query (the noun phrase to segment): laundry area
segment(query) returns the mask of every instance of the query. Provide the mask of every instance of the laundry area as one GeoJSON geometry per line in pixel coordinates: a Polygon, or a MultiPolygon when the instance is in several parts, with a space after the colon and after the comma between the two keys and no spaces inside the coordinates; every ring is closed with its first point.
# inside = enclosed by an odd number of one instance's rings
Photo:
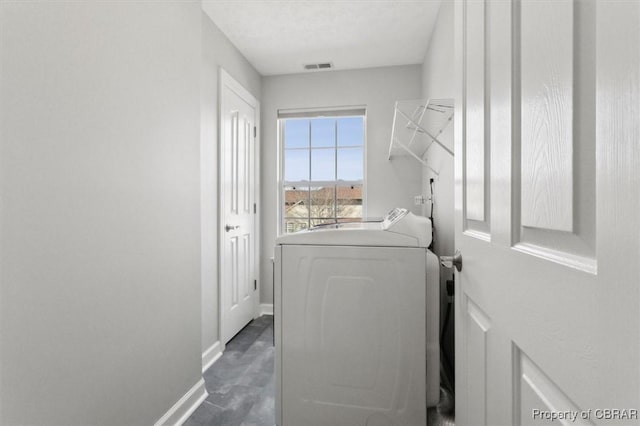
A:
{"type": "Polygon", "coordinates": [[[0,424],[4,426],[445,426],[640,425],[640,79],[640,2],[631,0],[261,0],[37,1],[1,0],[0,13],[0,424]]]}

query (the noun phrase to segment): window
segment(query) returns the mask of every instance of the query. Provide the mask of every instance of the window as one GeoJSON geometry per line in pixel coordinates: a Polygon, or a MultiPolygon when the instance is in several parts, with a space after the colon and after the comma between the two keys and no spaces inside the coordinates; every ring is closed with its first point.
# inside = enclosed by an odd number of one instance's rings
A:
{"type": "Polygon", "coordinates": [[[326,113],[321,117],[299,116],[280,117],[281,175],[281,216],[282,232],[289,233],[323,224],[356,221],[363,217],[364,154],[364,110],[346,112],[326,113]]]}

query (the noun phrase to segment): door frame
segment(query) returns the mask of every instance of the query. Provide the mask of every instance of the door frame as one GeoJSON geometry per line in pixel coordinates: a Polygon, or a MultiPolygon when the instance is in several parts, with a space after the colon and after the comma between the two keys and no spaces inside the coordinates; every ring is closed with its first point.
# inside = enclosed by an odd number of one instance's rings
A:
{"type": "MultiPolygon", "coordinates": [[[[454,35],[454,119],[454,196],[454,247],[457,247],[455,236],[462,231],[464,203],[464,180],[463,146],[465,114],[466,108],[465,102],[466,86],[465,61],[466,54],[465,37],[465,22],[464,9],[465,5],[461,2],[454,2],[454,35]]],[[[466,396],[466,371],[463,359],[466,353],[463,322],[465,319],[462,314],[464,311],[460,273],[454,270],[454,359],[455,419],[458,424],[466,425],[466,396]]]]}
{"type": "MultiPolygon", "coordinates": [[[[254,139],[254,201],[257,207],[260,205],[260,118],[260,102],[224,69],[219,66],[218,105],[218,175],[218,236],[217,241],[218,255],[218,337],[222,352],[227,344],[223,340],[223,327],[225,320],[223,313],[223,305],[225,293],[225,289],[222,282],[225,270],[222,237],[225,231],[224,204],[224,188],[223,181],[225,169],[223,135],[224,112],[226,103],[224,87],[230,89],[254,108],[256,135],[254,139]]],[[[259,313],[259,307],[261,287],[260,266],[260,209],[256,208],[254,216],[254,279],[258,281],[253,300],[253,318],[257,317],[259,313]]]]}

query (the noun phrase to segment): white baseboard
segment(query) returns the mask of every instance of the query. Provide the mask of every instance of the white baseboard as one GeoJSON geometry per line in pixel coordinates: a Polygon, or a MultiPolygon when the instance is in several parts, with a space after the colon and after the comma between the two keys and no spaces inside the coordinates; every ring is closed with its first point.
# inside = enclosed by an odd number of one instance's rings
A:
{"type": "Polygon", "coordinates": [[[202,378],[156,422],[154,426],[178,426],[183,424],[189,417],[200,405],[204,401],[208,395],[205,386],[204,380],[202,378]]]}
{"type": "Polygon", "coordinates": [[[266,315],[273,315],[274,311],[273,308],[273,304],[260,304],[259,307],[259,316],[266,315]]]}
{"type": "Polygon", "coordinates": [[[202,355],[202,371],[203,373],[211,367],[222,355],[223,349],[222,345],[220,341],[217,341],[207,349],[202,355]]]}

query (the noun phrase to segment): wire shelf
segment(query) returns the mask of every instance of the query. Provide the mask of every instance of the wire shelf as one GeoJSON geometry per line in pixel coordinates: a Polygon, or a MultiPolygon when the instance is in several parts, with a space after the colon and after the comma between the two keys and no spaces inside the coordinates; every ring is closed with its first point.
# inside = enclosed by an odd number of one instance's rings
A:
{"type": "Polygon", "coordinates": [[[395,105],[391,139],[389,147],[389,160],[396,156],[411,156],[438,175],[437,171],[431,169],[423,158],[426,152],[434,142],[452,156],[454,152],[441,142],[438,138],[453,119],[454,111],[453,99],[419,99],[417,100],[396,101],[395,105]]]}

